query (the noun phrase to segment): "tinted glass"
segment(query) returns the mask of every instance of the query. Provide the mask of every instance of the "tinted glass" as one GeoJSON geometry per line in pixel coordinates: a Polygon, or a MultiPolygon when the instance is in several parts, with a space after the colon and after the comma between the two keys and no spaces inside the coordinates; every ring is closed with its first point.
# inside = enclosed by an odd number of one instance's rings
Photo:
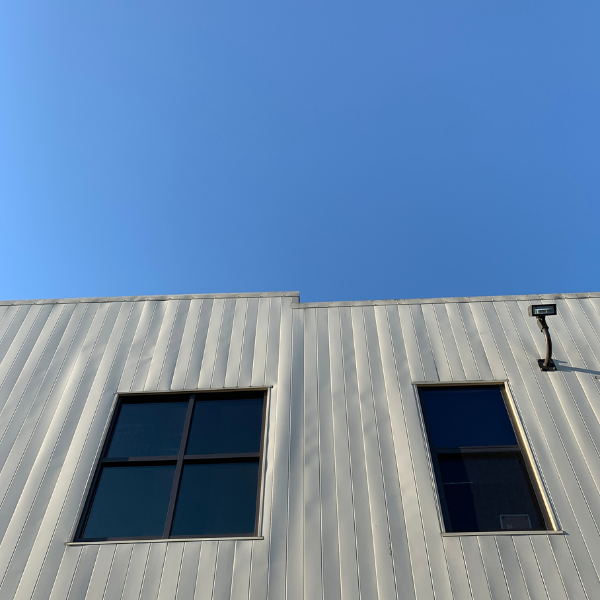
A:
{"type": "Polygon", "coordinates": [[[453,531],[495,531],[520,527],[527,529],[546,529],[529,481],[521,456],[514,454],[487,456],[480,454],[470,456],[464,455],[438,455],[442,483],[451,523],[446,526],[453,531]]]}
{"type": "Polygon", "coordinates": [[[253,535],[255,528],[256,504],[258,477],[258,462],[243,462],[245,463],[188,464],[184,466],[171,535],[219,535],[238,534],[253,535]]]}
{"type": "Polygon", "coordinates": [[[132,537],[147,536],[162,536],[172,487],[175,465],[162,466],[104,467],[101,474],[100,479],[82,538],[132,537]]]}
{"type": "Polygon", "coordinates": [[[107,455],[109,457],[160,456],[178,455],[188,401],[171,401],[169,402],[132,403],[122,403],[107,455]]]}
{"type": "Polygon", "coordinates": [[[210,454],[243,453],[260,452],[263,405],[263,398],[242,400],[224,400],[196,401],[186,453],[195,455],[210,454]]]}
{"type": "Polygon", "coordinates": [[[496,387],[473,387],[421,388],[419,392],[426,417],[432,444],[437,448],[500,445],[518,445],[507,411],[500,388],[496,387]]]}

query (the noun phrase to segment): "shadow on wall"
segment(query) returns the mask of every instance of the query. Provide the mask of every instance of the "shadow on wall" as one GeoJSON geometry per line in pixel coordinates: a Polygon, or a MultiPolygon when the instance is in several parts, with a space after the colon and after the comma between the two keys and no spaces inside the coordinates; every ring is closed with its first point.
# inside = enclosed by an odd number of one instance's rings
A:
{"type": "Polygon", "coordinates": [[[556,364],[558,371],[569,372],[578,372],[591,374],[597,376],[597,378],[600,378],[600,371],[588,369],[569,366],[567,362],[554,359],[554,363],[556,364]]]}

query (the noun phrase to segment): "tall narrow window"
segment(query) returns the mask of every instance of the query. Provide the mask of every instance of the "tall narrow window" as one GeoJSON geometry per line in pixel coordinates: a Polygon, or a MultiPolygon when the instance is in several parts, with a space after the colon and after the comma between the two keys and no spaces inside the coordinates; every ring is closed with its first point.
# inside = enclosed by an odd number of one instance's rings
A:
{"type": "Polygon", "coordinates": [[[544,515],[530,475],[528,462],[524,456],[508,413],[503,386],[420,387],[419,391],[433,460],[446,531],[451,532],[468,532],[510,530],[548,530],[548,518],[544,515]]]}
{"type": "Polygon", "coordinates": [[[242,392],[126,396],[120,397],[77,534],[77,541],[195,537],[253,536],[257,531],[265,404],[263,391],[242,392]]]}

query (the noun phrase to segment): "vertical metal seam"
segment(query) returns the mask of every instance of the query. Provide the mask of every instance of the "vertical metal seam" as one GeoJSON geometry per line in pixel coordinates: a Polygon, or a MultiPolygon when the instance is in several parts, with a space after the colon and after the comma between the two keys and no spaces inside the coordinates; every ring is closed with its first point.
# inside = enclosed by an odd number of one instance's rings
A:
{"type": "MultiPolygon", "coordinates": [[[[54,539],[58,525],[62,516],[65,504],[70,492],[74,476],[79,466],[81,459],[81,452],[77,458],[77,462],[73,470],[73,474],[65,492],[63,501],[58,514],[45,554],[42,564],[39,570],[34,590],[36,589],[52,543],[54,539]]],[[[126,330],[126,326],[130,318],[133,311],[133,303],[131,303],[124,326],[120,334],[118,342],[115,347],[114,353],[109,367],[107,373],[107,378],[111,371],[126,330]]],[[[100,402],[98,402],[90,421],[90,427],[87,432],[82,447],[82,451],[86,444],[88,439],[91,426],[96,416],[100,402]]],[[[53,456],[67,419],[72,407],[72,402],[65,419],[56,443],[51,454],[53,456]]],[[[109,335],[108,334],[107,343],[109,342],[121,309],[122,309],[122,304],[117,313],[109,335]]],[[[115,305],[110,303],[105,315],[102,326],[99,331],[100,335],[107,317],[110,312],[110,307],[115,305]]],[[[94,348],[88,358],[88,364],[97,344],[98,338],[94,342],[94,348]]],[[[104,392],[106,381],[105,380],[100,397],[104,392]]],[[[76,397],[79,387],[79,385],[73,397],[76,397]]]]}
{"type": "MultiPolygon", "coordinates": [[[[273,519],[276,461],[277,435],[278,431],[279,411],[281,403],[277,396],[277,403],[273,402],[271,393],[269,404],[269,411],[274,411],[273,440],[271,449],[273,458],[271,468],[272,472],[271,497],[269,521],[269,527],[266,582],[266,595],[268,599],[270,587],[272,532],[273,519]]],[[[268,352],[270,340],[270,326],[274,299],[269,298],[269,307],[267,325],[267,335],[263,381],[266,380],[268,357],[268,352]]],[[[286,333],[283,326],[283,304],[280,300],[279,323],[279,345],[280,357],[282,352],[282,339],[286,333]]],[[[287,349],[290,359],[290,368],[291,370],[291,364],[293,344],[293,316],[290,310],[289,319],[289,345],[287,349]]],[[[252,577],[254,572],[252,560],[250,572],[249,587],[250,594],[251,590],[252,577]]],[[[288,392],[290,399],[292,389],[291,374],[290,370],[289,386],[288,392]]],[[[278,384],[280,379],[279,374],[281,367],[281,361],[278,360],[277,370],[278,376],[277,375],[278,384]]],[[[265,449],[265,482],[266,480],[266,466],[267,454],[265,449]]],[[[278,390],[277,394],[282,395],[282,390],[278,390]]],[[[253,554],[254,552],[254,546],[255,542],[253,542],[253,554]]]]}
{"type": "MultiPolygon", "coordinates": [[[[451,363],[449,359],[448,353],[442,330],[440,326],[439,317],[436,310],[436,306],[434,303],[432,310],[438,335],[441,342],[444,355],[450,375],[451,381],[455,381],[456,377],[453,371],[451,363]]],[[[433,347],[431,341],[431,333],[426,319],[424,319],[426,329],[430,345],[433,353],[433,347]]],[[[449,322],[453,337],[454,335],[452,328],[451,323],[449,322]]],[[[457,347],[457,351],[460,359],[460,355],[457,347]]],[[[435,362],[435,356],[434,359],[435,362]]]]}
{"type": "Polygon", "coordinates": [[[472,587],[471,576],[469,573],[469,565],[464,552],[463,541],[461,537],[458,537],[458,541],[461,553],[461,555],[465,571],[467,582],[469,589],[471,600],[475,600],[474,592],[472,587]]]}
{"type": "MultiPolygon", "coordinates": [[[[250,600],[251,590],[253,564],[254,546],[255,542],[253,539],[250,543],[250,549],[249,568],[247,588],[247,592],[246,597],[250,600]]],[[[267,577],[267,587],[268,585],[268,575],[267,577]]],[[[268,591],[266,596],[268,599],[268,591]]]]}
{"type": "MultiPolygon", "coordinates": [[[[244,321],[243,325],[242,338],[240,344],[240,357],[238,367],[237,366],[236,388],[239,388],[240,383],[241,369],[242,364],[244,357],[244,344],[246,337],[246,330],[248,323],[248,314],[249,298],[244,299],[245,304],[244,315],[244,321]]],[[[231,353],[231,347],[230,350],[231,353]]]]}
{"type": "MultiPolygon", "coordinates": [[[[483,378],[482,377],[481,372],[475,353],[471,339],[467,331],[466,325],[464,319],[464,315],[460,309],[460,305],[457,305],[457,312],[469,347],[471,354],[479,379],[483,378]]],[[[470,304],[469,309],[470,311],[470,304]]]]}
{"type": "MultiPolygon", "coordinates": [[[[80,547],[78,552],[76,564],[69,585],[65,598],[68,599],[72,588],[74,579],[77,572],[83,551],[83,547],[80,547]]],[[[55,587],[56,583],[56,579],[55,577],[49,596],[50,599],[52,597],[52,593],[55,587]]],[[[65,560],[65,556],[63,553],[63,561],[65,560]]],[[[59,569],[60,571],[60,566],[59,569]]]]}
{"type": "MultiPolygon", "coordinates": [[[[204,300],[200,298],[199,303],[199,307],[194,328],[194,334],[193,332],[192,342],[190,345],[190,351],[187,359],[187,363],[183,380],[183,385],[185,389],[189,386],[187,386],[191,361],[193,355],[198,333],[198,331],[204,300]]],[[[189,310],[186,318],[189,318],[189,310]]]]}
{"type": "Polygon", "coordinates": [[[184,542],[180,560],[179,563],[179,567],[177,575],[177,580],[175,588],[174,599],[176,599],[178,595],[180,585],[181,577],[181,572],[185,555],[185,552],[188,547],[188,543],[184,542]]]}
{"type": "MultiPolygon", "coordinates": [[[[450,318],[448,311],[447,305],[444,305],[444,309],[448,317],[448,320],[454,341],[456,345],[458,355],[465,379],[468,379],[467,375],[467,371],[465,367],[465,361],[461,353],[457,340],[457,334],[450,318]]],[[[460,321],[465,338],[467,341],[473,362],[478,375],[480,378],[479,370],[476,362],[474,358],[470,340],[467,334],[465,329],[463,320],[462,315],[458,306],[456,306],[456,312],[460,321]]]]}
{"type": "MultiPolygon", "coordinates": [[[[112,554],[111,561],[108,572],[105,579],[104,589],[100,600],[104,600],[106,593],[110,576],[111,575],[115,557],[116,555],[117,546],[115,545],[113,548],[113,552],[112,554]]],[[[90,581],[91,583],[91,578],[90,581]]]]}
{"type": "MultiPolygon", "coordinates": [[[[554,549],[549,539],[547,541],[550,554],[551,554],[554,562],[554,566],[560,578],[566,598],[569,596],[564,579],[560,570],[554,549]]],[[[581,576],[575,562],[570,545],[568,543],[567,539],[565,545],[573,562],[574,568],[578,578],[581,587],[586,598],[588,598],[587,592],[585,590],[581,576]]],[[[541,576],[547,589],[547,587],[536,551],[532,539],[531,542],[536,561],[540,569],[541,576]]]]}
{"type": "MultiPolygon", "coordinates": [[[[336,513],[338,520],[338,524],[336,528],[337,536],[338,558],[338,570],[340,585],[340,595],[343,595],[343,583],[341,554],[340,551],[341,547],[340,528],[339,524],[340,504],[339,489],[337,477],[338,477],[338,455],[335,451],[336,440],[335,431],[336,420],[334,406],[333,391],[330,392],[331,398],[332,432],[333,460],[336,513]]],[[[328,366],[331,382],[332,364],[332,357],[331,348],[332,344],[331,335],[332,334],[330,325],[331,319],[336,310],[339,314],[339,309],[326,309],[327,321],[328,366]]]]}
{"type": "MultiPolygon", "coordinates": [[[[549,443],[545,432],[540,422],[538,413],[530,393],[525,383],[525,379],[515,357],[515,364],[527,396],[529,402],[536,420],[537,428],[540,432],[545,444],[548,449],[552,464],[566,496],[568,500],[567,490],[562,477],[549,443]]],[[[545,492],[549,499],[552,498],[550,486],[547,484],[547,480],[542,471],[539,459],[525,420],[520,409],[515,396],[512,392],[510,384],[507,384],[513,400],[512,404],[519,418],[521,426],[525,434],[530,450],[536,461],[534,465],[539,475],[545,484],[545,492]]],[[[506,366],[497,345],[497,341],[490,324],[488,315],[482,310],[491,335],[497,348],[505,373],[507,373],[506,366]]],[[[503,333],[506,339],[506,332],[494,305],[493,307],[494,311],[503,333]]],[[[574,520],[578,523],[578,528],[581,534],[581,528],[577,519],[574,520]]],[[[539,390],[539,383],[535,377],[539,390]]]]}
{"type": "MultiPolygon", "coordinates": [[[[481,334],[481,330],[477,322],[477,320],[473,311],[473,305],[468,302],[467,308],[472,320],[476,330],[476,336],[479,340],[482,351],[482,355],[481,359],[487,364],[489,371],[492,375],[492,378],[495,378],[494,371],[488,357],[488,352],[485,347],[481,334]]],[[[481,378],[481,370],[479,362],[470,337],[467,332],[467,338],[471,347],[477,370],[481,378]]],[[[463,323],[466,332],[466,324],[462,311],[459,310],[463,323]]],[[[498,354],[500,353],[494,339],[494,346],[498,354]]],[[[500,361],[505,373],[505,366],[501,358],[500,361]]],[[[489,323],[488,325],[488,331],[489,329],[489,323]]],[[[484,310],[480,307],[482,311],[484,310]]]]}
{"type": "MultiPolygon", "coordinates": [[[[596,527],[598,533],[600,534],[600,527],[591,509],[589,501],[584,491],[574,465],[569,456],[563,437],[560,433],[556,420],[548,403],[547,397],[542,388],[533,366],[531,366],[540,395],[544,399],[544,403],[562,446],[564,452],[580,490],[582,496],[590,514],[590,516],[596,527]]],[[[596,484],[578,436],[574,430],[571,420],[568,416],[560,399],[561,394],[558,393],[554,379],[550,383],[551,388],[557,398],[566,422],[568,430],[575,441],[577,447],[595,485],[596,490],[600,491],[596,484]]],[[[513,316],[508,306],[506,306],[507,313],[521,345],[522,351],[527,354],[524,341],[518,329],[513,316]]],[[[600,579],[600,574],[595,566],[599,581],[600,579]]],[[[503,331],[505,330],[498,315],[503,331]]]]}
{"type": "Polygon", "coordinates": [[[221,546],[221,542],[217,541],[216,543],[215,560],[213,568],[213,577],[211,595],[211,600],[214,599],[214,596],[216,581],[217,572],[219,564],[219,551],[221,546]]]}
{"type": "MultiPolygon", "coordinates": [[[[596,329],[590,319],[588,313],[585,309],[582,299],[577,299],[578,303],[580,307],[584,317],[588,324],[589,328],[593,333],[599,343],[600,341],[600,333],[596,329]]],[[[592,311],[597,315],[600,320],[600,317],[594,307],[594,304],[589,301],[589,299],[585,299],[587,300],[586,304],[590,306],[592,311]]],[[[597,361],[600,362],[600,357],[597,356],[590,344],[590,348],[597,361]]],[[[577,320],[578,324],[579,322],[578,318],[577,320]]]]}
{"type": "Polygon", "coordinates": [[[148,551],[146,556],[146,560],[144,566],[144,568],[140,584],[140,587],[138,595],[138,600],[142,597],[141,596],[143,589],[147,571],[148,567],[149,560],[152,548],[152,547],[149,543],[148,546],[148,551]]]}
{"type": "MultiPolygon", "coordinates": [[[[22,305],[15,310],[10,319],[5,330],[0,338],[0,345],[7,336],[11,326],[16,321],[16,317],[22,312],[24,313],[23,320],[19,324],[17,328],[13,337],[13,341],[8,345],[7,349],[11,347],[13,342],[29,312],[31,308],[25,310],[22,305]]],[[[2,363],[0,360],[0,367],[2,363]]]]}
{"type": "Polygon", "coordinates": [[[229,598],[233,597],[232,596],[233,587],[235,579],[234,575],[235,573],[236,564],[238,555],[238,541],[234,541],[236,542],[233,542],[233,552],[232,571],[231,582],[229,588],[229,598]]]}
{"type": "MultiPolygon", "coordinates": [[[[2,586],[8,572],[24,530],[26,526],[41,488],[44,479],[55,451],[66,421],[66,417],[62,424],[56,441],[51,451],[38,486],[24,521],[23,526],[20,531],[8,562],[6,570],[0,579],[0,587],[2,586]]],[[[99,335],[100,336],[109,311],[110,305],[106,305],[108,306],[102,319],[102,323],[99,328],[91,350],[82,373],[85,372],[90,359],[96,346],[99,335]]],[[[47,555],[46,554],[43,561],[34,586],[34,593],[47,555]]],[[[67,412],[67,418],[70,413],[72,402],[78,391],[80,382],[75,391],[67,412]]]]}
{"type": "MultiPolygon", "coordinates": [[[[85,308],[77,325],[61,363],[56,372],[56,375],[48,392],[44,402],[30,436],[16,466],[13,474],[4,494],[0,500],[0,508],[2,507],[15,478],[19,468],[31,443],[31,441],[36,431],[45,409],[52,395],[56,383],[59,378],[66,360],[69,355],[75,339],[85,316],[89,310],[89,303],[85,308]]],[[[46,374],[42,381],[42,385],[46,378],[46,374]]],[[[34,400],[38,397],[37,393],[34,400]]],[[[19,431],[20,434],[22,426],[19,431]]]]}
{"type": "MultiPolygon", "coordinates": [[[[568,378],[564,372],[561,373],[564,384],[567,389],[580,416],[583,424],[600,458],[600,450],[594,439],[587,422],[580,410],[568,378]]],[[[579,357],[586,367],[590,366],[585,360],[577,343],[571,334],[571,330],[561,315],[561,321],[567,333],[567,336],[579,357]]],[[[600,418],[594,405],[589,401],[589,397],[585,391],[586,386],[582,384],[583,377],[576,371],[575,378],[584,394],[587,404],[596,417],[598,423],[600,423],[600,418]]],[[[561,340],[563,339],[559,332],[555,332],[555,336],[564,353],[566,358],[569,359],[569,352],[567,352],[565,345],[561,340]]],[[[583,335],[581,335],[594,357],[595,353],[583,335]]],[[[574,320],[577,326],[581,330],[578,320],[569,309],[574,320]]]]}
{"type": "MultiPolygon", "coordinates": [[[[515,543],[514,537],[511,536],[510,538],[512,545],[522,577],[524,582],[525,588],[529,597],[531,597],[529,586],[527,582],[526,573],[525,571],[515,543]]],[[[531,536],[526,536],[529,538],[531,536]]]]}
{"type": "MultiPolygon", "coordinates": [[[[227,299],[225,299],[223,303],[223,309],[220,316],[219,329],[217,337],[217,341],[215,349],[215,355],[212,367],[211,374],[209,382],[209,388],[212,389],[213,387],[214,375],[217,364],[217,360],[219,355],[219,350],[221,346],[222,339],[221,339],[223,323],[225,318],[225,314],[227,307],[227,299]]],[[[215,313],[211,311],[211,317],[215,313]]]]}
{"type": "MultiPolygon", "coordinates": [[[[402,507],[402,517],[406,538],[406,546],[410,564],[412,564],[413,559],[410,545],[408,542],[408,528],[406,520],[406,512],[404,509],[404,504],[400,482],[400,474],[398,468],[398,462],[396,459],[398,452],[396,448],[396,436],[394,433],[394,425],[391,416],[388,389],[384,376],[383,386],[386,392],[386,405],[388,408],[388,414],[390,414],[390,426],[396,474],[398,480],[399,500],[402,507]]],[[[389,336],[391,354],[394,366],[394,371],[398,388],[398,393],[401,400],[400,404],[402,417],[404,422],[407,441],[408,443],[408,434],[402,402],[402,395],[400,387],[400,379],[396,362],[396,357],[391,330],[391,325],[389,319],[389,311],[387,305],[383,311],[385,315],[385,322],[387,325],[387,332],[389,336]]],[[[416,489],[416,481],[414,475],[414,465],[411,457],[411,469],[413,476],[413,480],[416,489]]],[[[417,592],[413,576],[412,581],[414,596],[416,600],[417,592]]],[[[410,442],[408,445],[410,454],[410,442]]]]}
{"type": "MultiPolygon", "coordinates": [[[[565,390],[572,401],[571,403],[575,411],[579,416],[583,428],[586,432],[590,442],[596,451],[597,458],[600,459],[600,449],[594,438],[577,402],[572,388],[564,374],[559,373],[565,390]]],[[[586,453],[579,443],[580,437],[574,430],[570,420],[566,415],[563,403],[560,398],[563,394],[558,392],[553,382],[553,387],[555,391],[558,401],[563,411],[565,418],[571,429],[574,438],[576,439],[585,463],[598,493],[600,494],[600,485],[594,474],[595,471],[588,462],[586,453]]],[[[561,346],[566,355],[568,355],[561,341],[560,336],[556,332],[555,337],[561,346]]],[[[594,413],[593,406],[589,405],[594,413]]],[[[576,375],[576,379],[579,383],[579,380],[576,375]]]]}
{"type": "Polygon", "coordinates": [[[194,580],[194,597],[195,599],[198,581],[200,573],[200,566],[202,558],[202,554],[205,548],[206,544],[202,542],[199,542],[200,546],[198,557],[198,563],[196,567],[196,570],[194,580]]]}
{"type": "Polygon", "coordinates": [[[131,380],[129,386],[129,391],[131,391],[133,385],[139,368],[141,358],[145,349],[149,334],[156,311],[158,304],[157,302],[152,302],[152,312],[148,321],[148,324],[144,335],[144,339],[141,347],[139,355],[137,359],[134,371],[132,375],[131,380]]]}
{"type": "Polygon", "coordinates": [[[494,546],[496,550],[497,555],[503,577],[509,598],[512,599],[513,597],[508,583],[508,579],[506,574],[506,570],[502,558],[498,544],[497,536],[493,536],[494,546]]]}
{"type": "MultiPolygon", "coordinates": [[[[533,542],[532,537],[528,536],[527,538],[530,546],[532,554],[536,563],[537,569],[545,591],[547,599],[551,600],[551,597],[541,567],[533,542]]],[[[568,598],[561,573],[557,564],[556,566],[556,571],[560,579],[564,589],[565,593],[565,598],[568,598]]],[[[518,557],[518,551],[516,550],[517,554],[518,557]]],[[[549,541],[548,544],[550,546],[549,541]]]]}
{"type": "MultiPolygon", "coordinates": [[[[160,318],[160,322],[157,329],[156,338],[153,343],[151,350],[152,354],[152,357],[149,361],[148,368],[147,368],[143,382],[141,382],[141,390],[146,391],[148,383],[148,379],[152,365],[153,359],[156,352],[157,344],[160,338],[160,334],[164,324],[165,320],[165,314],[168,309],[168,301],[163,301],[165,302],[164,309],[160,318]]],[[[148,328],[148,332],[150,332],[152,325],[152,321],[151,321],[148,328]]],[[[145,348],[145,343],[140,357],[140,359],[142,355],[145,348]]],[[[152,314],[154,319],[154,316],[158,311],[152,314]]],[[[145,342],[146,343],[147,339],[146,338],[145,342]]],[[[157,305],[158,308],[158,302],[157,305]]]]}
{"type": "MultiPolygon", "coordinates": [[[[270,325],[271,321],[273,300],[270,298],[268,301],[267,324],[266,338],[265,343],[265,359],[263,369],[262,378],[262,382],[266,382],[267,367],[268,359],[268,352],[270,341],[270,325]]],[[[281,337],[281,309],[280,311],[280,339],[281,337]]],[[[258,322],[258,315],[257,317],[257,324],[258,322]]],[[[256,345],[256,339],[255,342],[256,345]]]]}
{"type": "Polygon", "coordinates": [[[122,599],[129,574],[131,563],[132,555],[133,557],[134,546],[132,543],[131,545],[127,567],[123,581],[121,592],[119,595],[119,599],[117,600],[122,600],[122,599]]]}
{"type": "Polygon", "coordinates": [[[343,386],[344,392],[344,399],[346,434],[348,446],[349,467],[350,475],[352,512],[353,514],[353,526],[355,549],[357,579],[358,599],[362,598],[362,589],[360,583],[360,563],[358,554],[358,539],[356,527],[356,519],[357,521],[356,511],[352,459],[348,410],[348,400],[346,370],[346,362],[344,356],[344,351],[343,330],[341,320],[341,311],[337,310],[340,324],[339,333],[340,331],[340,342],[343,386]]]}
{"type": "MultiPolygon", "coordinates": [[[[423,379],[426,380],[427,376],[421,350],[419,343],[413,316],[412,310],[412,306],[410,304],[407,308],[407,311],[410,318],[412,333],[414,337],[415,343],[417,349],[423,375],[423,379]]],[[[400,311],[400,305],[398,305],[398,311],[400,311]]],[[[407,356],[408,358],[408,351],[407,356]]],[[[434,362],[435,365],[435,359],[434,362]]],[[[436,369],[437,372],[437,366],[436,369]]]]}
{"type": "MultiPolygon", "coordinates": [[[[19,356],[35,325],[40,317],[44,313],[40,308],[35,315],[29,327],[23,337],[23,339],[18,347],[10,364],[6,370],[4,377],[0,381],[0,389],[1,389],[8,376],[19,356]]],[[[18,333],[21,329],[22,323],[16,333],[18,336],[18,333]]],[[[10,348],[12,348],[12,344],[11,342],[10,348]]],[[[48,315],[51,314],[49,310],[48,315]]]]}
{"type": "MultiPolygon", "coordinates": [[[[182,300],[176,300],[176,307],[167,342],[165,345],[165,351],[162,360],[161,364],[160,371],[157,378],[156,389],[160,389],[160,383],[165,366],[166,361],[168,356],[171,343],[173,336],[174,329],[177,322],[177,318],[182,305],[182,300]]],[[[169,302],[173,302],[171,299],[168,303],[169,302]]]]}
{"type": "MultiPolygon", "coordinates": [[[[566,331],[568,336],[571,340],[572,344],[584,365],[588,368],[590,368],[590,366],[585,359],[577,343],[574,338],[570,328],[564,319],[562,309],[557,315],[562,323],[566,331]]],[[[592,355],[595,357],[595,352],[585,337],[578,318],[576,317],[568,303],[566,302],[561,303],[561,309],[564,307],[571,316],[576,326],[582,334],[582,336],[592,355]]],[[[568,355],[565,349],[563,343],[563,350],[565,350],[565,355],[568,355]]],[[[557,333],[556,335],[560,338],[557,333]]]]}
{"type": "Polygon", "coordinates": [[[482,568],[488,589],[490,597],[493,600],[494,596],[492,592],[486,567],[481,546],[480,540],[480,536],[476,536],[478,550],[481,561],[482,568]]]}
{"type": "MultiPolygon", "coordinates": [[[[404,408],[405,399],[402,390],[400,374],[398,368],[398,360],[393,342],[392,340],[392,352],[394,357],[394,361],[402,410],[402,416],[406,433],[407,443],[408,446],[416,499],[422,526],[421,531],[430,578],[430,584],[433,598],[437,597],[433,580],[433,576],[430,553],[427,541],[427,536],[423,524],[423,509],[415,469],[413,448],[411,443],[408,424],[404,408]]],[[[409,311],[411,318],[412,332],[417,342],[417,346],[420,356],[420,349],[419,347],[411,311],[409,311]]],[[[406,346],[404,333],[402,334],[402,340],[407,357],[408,355],[408,350],[406,346]]],[[[423,363],[421,358],[422,372],[425,377],[425,371],[423,363]]],[[[422,441],[426,442],[426,438],[423,437],[423,431],[420,430],[422,441]]],[[[417,594],[416,586],[413,578],[413,584],[415,591],[415,598],[417,594]]],[[[399,314],[400,308],[400,304],[395,307],[399,314]]],[[[399,322],[402,331],[400,315],[399,316],[399,322]]]]}
{"type": "MultiPolygon", "coordinates": [[[[539,393],[543,399],[557,434],[566,457],[566,459],[570,466],[581,493],[583,499],[587,506],[589,512],[589,505],[586,499],[573,466],[571,462],[558,429],[547,404],[545,395],[541,389],[539,381],[535,374],[531,365],[530,367],[534,374],[534,379],[537,385],[539,393]]],[[[591,563],[596,573],[596,577],[599,578],[597,569],[593,561],[589,548],[582,531],[581,526],[574,511],[572,511],[574,519],[578,526],[582,542],[586,548],[591,563]]],[[[535,409],[535,405],[528,390],[526,390],[530,402],[538,423],[539,429],[546,442],[549,449],[551,447],[549,446],[544,431],[539,422],[539,418],[535,409]]],[[[551,452],[550,454],[553,458],[553,460],[557,475],[560,480],[567,498],[569,498],[566,487],[554,460],[554,456],[551,452]]],[[[493,304],[492,308],[496,314],[498,321],[505,337],[507,338],[504,326],[497,312],[495,303],[491,303],[493,304]]],[[[523,374],[516,359],[515,360],[515,365],[521,377],[521,380],[525,381],[523,374]]],[[[582,587],[585,593],[585,587],[582,579],[582,587]]],[[[522,346],[522,341],[517,332],[517,336],[521,342],[522,346]]],[[[590,516],[594,522],[593,516],[590,511],[590,516]]]]}
{"type": "Polygon", "coordinates": [[[165,546],[166,546],[164,555],[161,568],[161,572],[157,588],[156,597],[160,597],[160,593],[163,581],[165,568],[165,565],[167,561],[167,555],[169,551],[170,547],[170,543],[166,541],[165,546]]]}
{"type": "MultiPolygon", "coordinates": [[[[1,444],[14,419],[16,413],[26,393],[39,365],[43,358],[53,333],[57,329],[63,310],[59,310],[58,316],[52,328],[35,364],[29,369],[30,373],[22,392],[6,425],[3,432],[0,436],[0,444],[1,444]]],[[[14,385],[7,396],[7,400],[11,396],[14,389],[14,385]]],[[[24,371],[28,361],[26,360],[20,373],[24,371]]],[[[38,337],[38,341],[43,330],[43,326],[38,337]]],[[[49,318],[52,313],[52,310],[48,315],[49,318]]],[[[35,347],[36,344],[33,345],[32,352],[35,347]]],[[[65,327],[68,323],[68,319],[65,327]]]]}
{"type": "MultiPolygon", "coordinates": [[[[382,455],[381,442],[377,412],[377,406],[375,400],[375,393],[373,384],[372,361],[369,348],[367,328],[365,318],[365,311],[364,307],[360,307],[360,314],[362,319],[364,334],[364,339],[368,370],[369,374],[369,385],[371,392],[371,398],[374,418],[377,443],[377,448],[382,485],[388,537],[391,553],[391,561],[395,595],[398,599],[398,591],[396,567],[393,552],[393,544],[390,521],[390,513],[382,455]]],[[[374,550],[374,562],[377,583],[380,581],[377,577],[378,568],[374,550]]],[[[362,422],[362,404],[359,400],[359,409],[362,422]]],[[[355,346],[356,348],[356,337],[353,336],[355,346]]],[[[380,345],[378,335],[377,337],[377,345],[380,345]]],[[[385,389],[385,381],[382,381],[383,387],[385,389]]],[[[360,377],[357,368],[357,379],[360,377]]],[[[377,585],[378,591],[379,594],[379,585],[377,585]]],[[[365,455],[366,453],[366,443],[365,445],[365,455]]],[[[368,477],[367,479],[367,488],[368,486],[368,477]]]]}
{"type": "Polygon", "coordinates": [[[0,327],[2,327],[5,319],[10,314],[7,325],[3,332],[0,336],[0,344],[1,344],[9,329],[17,314],[23,309],[23,305],[12,305],[15,306],[15,310],[11,311],[7,310],[2,313],[2,317],[0,320],[0,327]]]}
{"type": "MultiPolygon", "coordinates": [[[[295,345],[294,341],[295,335],[294,316],[298,319],[302,318],[302,352],[304,352],[304,330],[305,324],[304,311],[294,311],[291,316],[291,358],[290,389],[290,404],[288,428],[288,438],[289,442],[287,452],[287,502],[286,525],[286,539],[285,578],[285,588],[286,598],[288,595],[289,573],[290,517],[290,496],[292,452],[292,426],[294,395],[294,351],[295,345]]],[[[304,436],[304,356],[302,356],[303,363],[302,378],[303,395],[302,400],[303,408],[302,412],[303,426],[303,438],[304,436]]],[[[304,480],[304,457],[303,455],[302,474],[304,480]]],[[[302,532],[304,536],[304,523],[302,523],[302,532]]],[[[303,573],[305,566],[303,560],[303,573]]],[[[304,493],[304,484],[303,486],[303,495],[304,493]]],[[[302,442],[304,446],[304,440],[302,442]]]]}
{"type": "Polygon", "coordinates": [[[319,310],[315,308],[314,312],[315,334],[314,338],[315,354],[316,404],[316,412],[317,416],[316,420],[317,428],[318,483],[319,497],[319,521],[320,543],[321,590],[321,599],[325,600],[325,568],[323,555],[324,551],[323,520],[322,471],[321,432],[321,421],[320,417],[321,413],[320,375],[319,368],[319,310]]]}

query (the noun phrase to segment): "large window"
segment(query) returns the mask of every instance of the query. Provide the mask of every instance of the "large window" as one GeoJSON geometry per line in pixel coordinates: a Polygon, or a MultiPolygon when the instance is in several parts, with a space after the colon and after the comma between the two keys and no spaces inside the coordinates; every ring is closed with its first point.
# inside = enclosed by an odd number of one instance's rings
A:
{"type": "Polygon", "coordinates": [[[120,397],[77,533],[77,541],[200,537],[253,536],[257,533],[265,399],[264,391],[124,396],[120,397]]]}
{"type": "Polygon", "coordinates": [[[451,532],[469,532],[511,530],[548,530],[550,521],[542,511],[538,493],[532,484],[530,466],[524,456],[508,412],[503,386],[454,386],[450,387],[420,387],[419,391],[438,487],[446,531],[451,532]]]}

